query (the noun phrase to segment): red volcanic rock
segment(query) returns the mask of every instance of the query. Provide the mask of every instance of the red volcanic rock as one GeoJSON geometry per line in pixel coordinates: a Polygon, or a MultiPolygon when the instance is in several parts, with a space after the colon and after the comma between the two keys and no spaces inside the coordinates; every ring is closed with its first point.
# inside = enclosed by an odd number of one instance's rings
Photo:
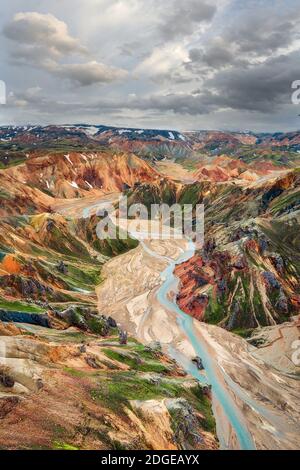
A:
{"type": "Polygon", "coordinates": [[[260,252],[259,244],[258,244],[256,240],[252,239],[250,239],[245,242],[245,248],[250,251],[254,251],[258,253],[260,252]]]}
{"type": "MultiPolygon", "coordinates": [[[[290,297],[290,301],[293,306],[296,310],[300,311],[300,295],[294,295],[290,297]]],[[[300,318],[299,320],[299,325],[300,323],[300,318]]]]}
{"type": "Polygon", "coordinates": [[[209,304],[209,297],[208,293],[212,294],[215,299],[226,295],[232,271],[239,271],[248,269],[247,262],[244,257],[232,257],[228,251],[216,251],[214,247],[213,239],[206,241],[205,246],[206,250],[202,249],[207,253],[203,257],[198,254],[193,257],[189,260],[181,265],[176,267],[175,274],[180,280],[179,292],[177,296],[177,302],[181,310],[199,320],[204,321],[206,309],[209,304]],[[208,246],[213,249],[207,250],[208,246]]]}
{"type": "Polygon", "coordinates": [[[205,310],[209,302],[209,298],[203,294],[202,296],[189,298],[189,297],[185,298],[180,296],[177,301],[178,304],[181,309],[182,310],[186,313],[200,321],[203,321],[205,312],[205,310]]]}
{"type": "MultiPolygon", "coordinates": [[[[255,162],[255,164],[252,164],[251,167],[255,172],[260,174],[263,175],[267,173],[267,172],[271,172],[278,171],[278,166],[277,166],[271,162],[264,161],[262,162],[255,162]]],[[[280,165],[280,170],[287,170],[288,168],[289,167],[281,166],[280,165]]]]}
{"type": "Polygon", "coordinates": [[[207,180],[215,182],[222,182],[227,181],[231,178],[230,174],[228,174],[221,168],[217,166],[218,167],[204,167],[199,170],[195,175],[198,180],[207,180]]]}
{"type": "MultiPolygon", "coordinates": [[[[97,152],[76,152],[64,153],[37,151],[29,154],[28,158],[23,164],[6,169],[4,174],[0,169],[0,182],[2,188],[2,178],[7,185],[8,178],[12,180],[17,189],[20,187],[20,193],[16,194],[14,205],[23,205],[17,198],[21,198],[24,184],[27,192],[31,191],[40,204],[48,200],[51,207],[51,197],[64,198],[74,198],[86,196],[92,191],[114,192],[123,190],[124,185],[132,188],[136,182],[153,182],[160,176],[149,164],[132,154],[120,153],[113,154],[105,151],[97,152]]],[[[25,193],[28,200],[33,199],[25,193]]]]}
{"type": "Polygon", "coordinates": [[[243,256],[235,258],[232,264],[232,268],[236,270],[241,271],[248,269],[248,266],[247,259],[243,256]]]}
{"type": "Polygon", "coordinates": [[[205,287],[206,286],[215,284],[214,275],[214,270],[208,265],[206,265],[203,259],[200,255],[195,255],[194,257],[181,265],[176,267],[175,272],[176,276],[180,279],[180,288],[179,293],[177,296],[177,302],[180,308],[186,313],[201,321],[203,320],[206,308],[209,302],[209,299],[206,293],[202,292],[205,287]]]}

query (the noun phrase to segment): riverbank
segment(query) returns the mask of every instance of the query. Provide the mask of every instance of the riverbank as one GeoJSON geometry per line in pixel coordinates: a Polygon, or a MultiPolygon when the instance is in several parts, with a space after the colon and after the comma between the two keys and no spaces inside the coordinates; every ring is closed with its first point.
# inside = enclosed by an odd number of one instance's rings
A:
{"type": "MultiPolygon", "coordinates": [[[[282,449],[299,447],[299,426],[297,422],[300,410],[299,401],[295,393],[295,379],[280,377],[277,371],[252,355],[255,350],[244,340],[220,328],[202,324],[186,316],[193,331],[195,341],[193,345],[170,305],[168,308],[162,304],[159,292],[169,274],[170,261],[183,260],[182,256],[186,249],[186,242],[182,240],[144,240],[138,248],[107,263],[103,271],[104,283],[97,288],[98,303],[100,311],[113,315],[123,327],[145,344],[154,341],[160,341],[166,350],[174,349],[181,358],[181,365],[187,364],[191,373],[190,361],[197,353],[198,344],[205,344],[205,354],[211,363],[206,360],[205,367],[209,366],[210,375],[222,390],[221,394],[231,408],[226,410],[218,397],[214,397],[214,406],[218,427],[219,439],[222,447],[231,449],[255,447],[259,449],[282,449]],[[239,423],[236,430],[236,418],[239,423]]],[[[177,283],[172,279],[165,293],[170,303],[174,303],[177,283]]]]}

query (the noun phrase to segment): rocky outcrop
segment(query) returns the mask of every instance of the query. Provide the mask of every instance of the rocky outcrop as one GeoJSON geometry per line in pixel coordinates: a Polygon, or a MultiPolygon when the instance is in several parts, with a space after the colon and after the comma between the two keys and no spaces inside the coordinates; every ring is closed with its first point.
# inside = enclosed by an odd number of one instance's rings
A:
{"type": "Polygon", "coordinates": [[[228,329],[228,331],[231,331],[240,327],[241,323],[241,314],[242,314],[241,310],[241,306],[238,300],[234,302],[234,304],[232,306],[229,319],[226,325],[226,329],[228,329]]]}
{"type": "Polygon", "coordinates": [[[194,358],[193,357],[192,362],[195,363],[198,369],[199,370],[201,371],[205,369],[201,358],[198,356],[194,358]]]}
{"type": "Polygon", "coordinates": [[[5,388],[13,388],[15,384],[15,380],[14,379],[10,374],[9,369],[8,367],[0,366],[0,387],[1,385],[5,388]]]}
{"type": "Polygon", "coordinates": [[[24,323],[41,326],[47,328],[51,328],[51,321],[47,314],[43,314],[29,313],[14,311],[0,310],[0,321],[5,322],[24,323]]]}
{"type": "Polygon", "coordinates": [[[126,331],[120,330],[119,335],[119,343],[122,345],[127,345],[128,339],[128,335],[126,331]]]}
{"type": "Polygon", "coordinates": [[[87,331],[97,334],[101,336],[108,336],[113,329],[117,327],[117,325],[114,319],[110,317],[108,319],[106,316],[98,314],[96,309],[85,307],[71,306],[62,311],[54,310],[53,313],[55,317],[61,320],[68,326],[73,326],[79,328],[80,330],[87,331]]]}
{"type": "MultiPolygon", "coordinates": [[[[286,278],[288,272],[283,256],[273,251],[271,241],[258,227],[248,226],[243,226],[231,233],[226,226],[222,228],[213,226],[210,230],[217,231],[222,239],[227,238],[227,250],[219,248],[215,237],[208,237],[201,250],[191,259],[176,268],[175,272],[180,280],[179,291],[176,298],[179,306],[183,311],[199,320],[218,324],[226,329],[244,334],[254,328],[284,321],[293,314],[297,313],[296,304],[293,300],[296,295],[291,295],[290,287],[295,282],[295,278],[291,276],[288,284],[286,278]]],[[[297,291],[297,285],[293,288],[297,291]]]]}
{"type": "Polygon", "coordinates": [[[272,290],[278,290],[281,288],[281,284],[273,273],[269,271],[266,271],[262,273],[262,277],[266,285],[267,289],[272,290]]]}
{"type": "Polygon", "coordinates": [[[68,272],[68,268],[66,264],[62,261],[60,261],[57,266],[57,271],[64,275],[66,275],[68,272]]]}
{"type": "Polygon", "coordinates": [[[0,277],[0,287],[7,289],[10,289],[14,292],[20,294],[24,298],[30,297],[31,298],[40,298],[53,297],[54,291],[52,287],[48,285],[42,283],[38,280],[32,277],[24,277],[20,275],[5,275],[0,277]]]}

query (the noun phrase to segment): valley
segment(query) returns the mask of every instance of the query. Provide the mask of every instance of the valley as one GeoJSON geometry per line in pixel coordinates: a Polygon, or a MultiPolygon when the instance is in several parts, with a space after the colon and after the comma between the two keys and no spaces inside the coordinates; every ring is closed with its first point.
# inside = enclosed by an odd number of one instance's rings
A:
{"type": "MultiPolygon", "coordinates": [[[[0,161],[0,447],[4,449],[219,449],[299,449],[299,365],[293,363],[293,343],[299,339],[300,290],[299,227],[300,201],[299,134],[265,135],[229,133],[207,131],[190,133],[171,131],[108,128],[104,126],[75,126],[1,128],[0,161]],[[203,204],[205,209],[205,236],[203,245],[195,245],[187,239],[145,239],[136,231],[136,220],[119,220],[118,239],[100,240],[97,236],[98,210],[111,203],[115,205],[114,224],[120,194],[127,195],[130,207],[134,204],[203,204]],[[203,370],[196,365],[195,358],[201,358],[203,370]]],[[[148,221],[140,220],[140,232],[146,229],[148,221]]]]}

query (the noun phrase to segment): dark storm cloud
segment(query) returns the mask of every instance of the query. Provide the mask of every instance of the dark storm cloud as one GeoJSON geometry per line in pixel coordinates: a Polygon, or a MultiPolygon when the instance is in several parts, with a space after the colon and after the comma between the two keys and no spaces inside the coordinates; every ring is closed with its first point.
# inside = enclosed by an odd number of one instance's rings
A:
{"type": "Polygon", "coordinates": [[[288,47],[299,35],[300,31],[299,26],[300,14],[299,5],[297,6],[296,2],[292,5],[286,4],[276,1],[274,4],[263,9],[250,7],[242,10],[234,22],[230,22],[224,33],[224,39],[229,42],[235,43],[240,53],[253,54],[254,56],[267,55],[274,53],[279,49],[288,47]]]}
{"type": "Polygon", "coordinates": [[[177,113],[194,115],[207,113],[223,108],[234,110],[242,110],[263,113],[270,113],[280,111],[281,107],[290,104],[291,90],[290,86],[295,77],[300,77],[299,52],[289,54],[270,59],[261,64],[249,66],[236,66],[218,72],[214,77],[205,81],[201,87],[189,93],[183,93],[151,96],[147,98],[135,99],[128,103],[123,103],[123,106],[133,109],[155,109],[161,111],[170,111],[177,113]]]}
{"type": "Polygon", "coordinates": [[[234,63],[236,59],[234,54],[229,45],[220,42],[216,42],[207,46],[207,48],[194,48],[189,51],[189,58],[193,66],[197,66],[201,65],[216,69],[224,66],[229,65],[234,63]]]}
{"type": "Polygon", "coordinates": [[[255,66],[246,67],[235,67],[228,70],[221,71],[212,79],[206,81],[205,85],[208,93],[216,89],[216,92],[211,94],[211,103],[223,107],[239,110],[245,110],[256,111],[265,113],[272,112],[279,110],[281,106],[289,103],[291,94],[291,84],[295,77],[300,76],[299,57],[299,53],[292,53],[286,56],[280,56],[255,66]]]}

